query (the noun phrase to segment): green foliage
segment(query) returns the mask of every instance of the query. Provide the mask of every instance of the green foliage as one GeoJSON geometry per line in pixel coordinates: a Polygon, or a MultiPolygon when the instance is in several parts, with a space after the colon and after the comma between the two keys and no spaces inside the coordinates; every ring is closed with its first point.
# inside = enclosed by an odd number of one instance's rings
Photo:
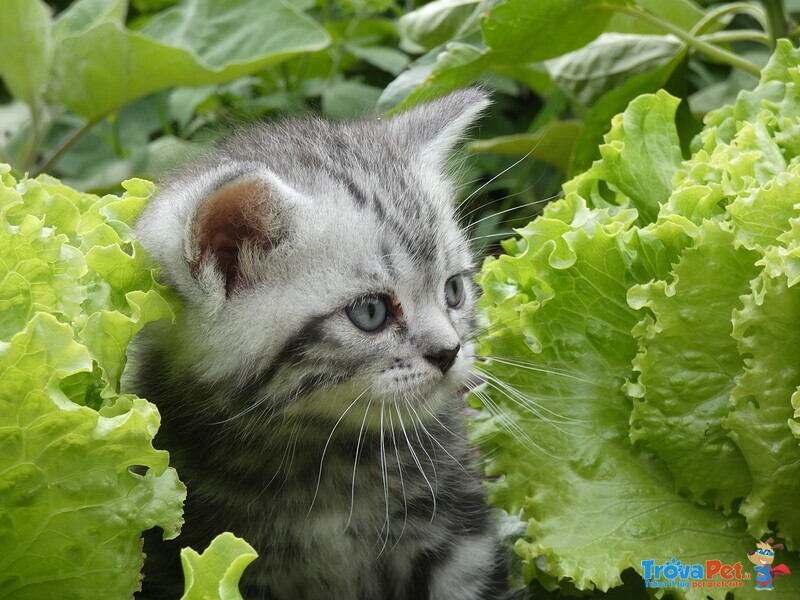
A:
{"type": "MultiPolygon", "coordinates": [[[[692,143],[692,157],[682,162],[675,118],[678,100],[664,92],[639,97],[615,119],[593,167],[564,185],[565,196],[503,245],[507,254],[486,260],[481,277],[483,318],[490,331],[480,341],[487,381],[473,399],[484,411],[473,427],[484,447],[488,474],[502,477],[491,486],[494,504],[528,521],[527,533],[515,545],[526,566],[526,577],[554,587],[553,576],[584,591],[619,586],[623,569],[642,570],[641,561],[717,559],[730,564],[744,561],[753,541],[771,534],[784,540],[791,551],[780,558],[797,569],[800,528],[796,506],[800,491],[798,326],[800,322],[799,255],[800,128],[795,124],[800,93],[800,53],[782,40],[755,90],[741,93],[735,103],[708,114],[705,127],[692,143]]],[[[725,588],[669,590],[685,598],[725,598],[725,588]]],[[[776,584],[775,594],[795,598],[800,592],[798,581],[787,578],[776,584]]],[[[744,582],[747,589],[735,593],[749,598],[752,582],[744,582]]]]}
{"type": "Polygon", "coordinates": [[[772,28],[782,18],[789,31],[790,18],[772,6],[732,3],[705,9],[690,0],[576,0],[552,2],[521,0],[445,0],[400,3],[390,0],[313,1],[145,0],[51,0],[63,10],[51,18],[42,0],[9,0],[0,33],[0,75],[10,96],[4,105],[0,89],[0,156],[22,172],[50,172],[81,190],[118,191],[118,181],[134,176],[156,179],[185,157],[199,152],[227,130],[229,122],[315,111],[334,118],[347,118],[375,110],[399,110],[474,82],[493,88],[496,107],[483,127],[464,178],[488,184],[464,205],[464,221],[475,224],[476,247],[481,252],[540,212],[542,203],[556,193],[564,177],[589,169],[612,119],[636,96],[665,88],[682,101],[677,124],[683,152],[705,113],[731,100],[739,89],[752,86],[774,40],[772,28]],[[520,169],[505,170],[523,155],[528,158],[520,169]]]}
{"type": "MultiPolygon", "coordinates": [[[[0,156],[17,174],[49,172],[65,180],[22,178],[0,169],[0,359],[3,382],[0,411],[0,597],[125,597],[137,586],[140,532],[156,525],[177,535],[184,490],[163,454],[150,446],[159,418],[149,402],[118,392],[128,342],[147,321],[171,317],[177,306],[156,283],[129,226],[153,188],[133,176],[154,179],[223,136],[230,123],[308,112],[343,119],[374,111],[396,112],[475,82],[490,89],[495,103],[472,144],[462,179],[472,182],[461,212],[479,252],[490,252],[517,227],[523,237],[502,243],[508,254],[488,262],[483,273],[489,380],[478,401],[488,409],[474,426],[484,439],[489,471],[505,477],[493,486],[493,502],[528,522],[528,534],[516,545],[527,581],[568,595],[627,582],[643,556],[657,560],[715,550],[720,560],[741,561],[753,538],[772,530],[796,548],[800,413],[795,347],[798,300],[797,156],[800,152],[794,52],[782,43],[758,84],[758,73],[782,35],[797,41],[796,2],[717,3],[689,0],[378,0],[50,0],[5,0],[0,25],[0,156]],[[98,198],[69,188],[121,194],[98,198]],[[563,186],[564,199],[548,207],[536,218],[563,186]],[[146,476],[127,471],[128,466],[147,467],[146,476]]],[[[236,582],[254,553],[243,541],[221,535],[204,554],[184,553],[188,598],[239,598],[236,582]]],[[[797,595],[787,578],[777,590],[797,595]]]]}
{"type": "Polygon", "coordinates": [[[231,80],[262,69],[291,55],[325,47],[329,42],[328,36],[313,22],[275,0],[252,0],[248,2],[193,0],[161,13],[138,30],[127,29],[118,19],[103,19],[77,31],[63,31],[56,43],[50,94],[74,113],[92,122],[108,115],[135,100],[157,91],[180,85],[196,85],[231,80]]]}
{"type": "Polygon", "coordinates": [[[257,556],[253,548],[246,542],[228,532],[218,535],[203,553],[199,554],[190,548],[181,549],[181,559],[187,587],[181,600],[205,600],[209,599],[230,600],[243,600],[238,588],[238,582],[244,570],[257,556]]]}
{"type": "MultiPolygon", "coordinates": [[[[132,233],[132,223],[154,189],[150,182],[126,180],[124,195],[99,197],[77,192],[48,177],[15,180],[7,165],[0,165],[0,478],[0,596],[5,599],[130,598],[138,587],[143,558],[140,532],[159,525],[167,539],[177,537],[182,524],[182,506],[187,491],[168,462],[168,453],[151,445],[161,421],[155,405],[119,391],[127,344],[148,322],[173,317],[179,307],[169,291],[155,283],[152,266],[132,233]]],[[[239,543],[224,538],[198,561],[188,553],[188,573],[205,564],[202,574],[193,576],[194,585],[209,589],[219,577],[220,589],[233,590],[247,561],[233,556],[244,551],[239,543]],[[232,559],[235,567],[224,567],[232,559]]],[[[186,598],[200,597],[191,586],[186,598]]],[[[231,590],[224,598],[237,598],[231,590]]]]}

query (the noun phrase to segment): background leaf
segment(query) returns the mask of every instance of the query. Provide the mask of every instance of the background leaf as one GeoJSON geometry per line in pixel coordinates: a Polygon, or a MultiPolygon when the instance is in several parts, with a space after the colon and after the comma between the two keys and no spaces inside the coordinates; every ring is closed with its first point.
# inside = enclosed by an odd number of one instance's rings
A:
{"type": "Polygon", "coordinates": [[[403,15],[398,21],[398,26],[402,44],[406,47],[419,52],[430,50],[451,40],[461,38],[472,29],[477,30],[478,26],[478,16],[492,5],[499,3],[485,0],[435,0],[424,5],[416,10],[403,15]]]}
{"type": "Polygon", "coordinates": [[[546,162],[565,172],[580,128],[580,123],[576,120],[567,120],[550,123],[535,133],[519,134],[471,142],[468,146],[469,152],[492,152],[517,156],[525,156],[546,162]]]}
{"type": "Polygon", "coordinates": [[[385,88],[379,99],[378,106],[383,110],[406,107],[441,96],[451,91],[474,82],[486,69],[491,59],[487,52],[469,44],[453,42],[444,47],[435,49],[412,64],[410,69],[402,74],[385,88]]]}
{"type": "Polygon", "coordinates": [[[680,52],[681,44],[671,37],[607,33],[603,33],[599,37],[580,49],[554,59],[549,60],[545,63],[553,82],[573,99],[582,104],[590,106],[606,92],[617,88],[632,77],[640,73],[653,71],[668,62],[680,52]]]}
{"type": "Polygon", "coordinates": [[[115,20],[104,21],[78,34],[66,34],[59,40],[54,68],[53,94],[67,107],[87,119],[100,118],[147,94],[176,85],[196,85],[230,80],[261,69],[297,53],[324,48],[329,42],[328,36],[317,24],[275,0],[251,0],[247,2],[211,2],[207,0],[193,0],[188,4],[175,8],[153,21],[140,32],[131,31],[115,20]],[[190,11],[191,18],[183,19],[183,11],[190,11]]]}
{"type": "Polygon", "coordinates": [[[560,56],[583,46],[600,35],[611,17],[612,12],[601,7],[605,4],[616,4],[617,0],[511,0],[490,10],[481,23],[485,42],[507,62],[521,61],[532,62],[560,56]]]}
{"type": "Polygon", "coordinates": [[[0,22],[0,74],[11,93],[29,104],[37,102],[47,82],[52,54],[50,10],[42,0],[4,0],[0,22]]]}

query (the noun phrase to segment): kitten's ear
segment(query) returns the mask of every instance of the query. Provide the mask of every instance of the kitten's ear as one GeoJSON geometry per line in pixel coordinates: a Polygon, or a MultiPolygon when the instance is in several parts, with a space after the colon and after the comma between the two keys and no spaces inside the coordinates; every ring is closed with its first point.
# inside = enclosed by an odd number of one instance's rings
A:
{"type": "Polygon", "coordinates": [[[287,225],[280,182],[262,173],[252,173],[241,176],[214,189],[199,205],[188,232],[187,254],[193,275],[200,280],[215,277],[224,281],[226,295],[230,296],[237,288],[258,283],[263,262],[270,250],[280,242],[286,231],[287,225]]]}
{"type": "Polygon", "coordinates": [[[401,137],[411,145],[413,151],[420,153],[423,161],[429,164],[441,165],[459,141],[463,139],[469,129],[491,103],[488,94],[480,88],[473,87],[456,91],[446,96],[415,107],[394,117],[391,121],[401,137]]]}
{"type": "Polygon", "coordinates": [[[275,176],[263,169],[231,165],[214,169],[188,169],[177,179],[167,182],[148,207],[136,225],[137,237],[160,264],[167,283],[175,287],[187,297],[203,298],[210,296],[221,302],[236,291],[261,281],[264,277],[265,266],[269,253],[288,235],[295,193],[275,176]]]}

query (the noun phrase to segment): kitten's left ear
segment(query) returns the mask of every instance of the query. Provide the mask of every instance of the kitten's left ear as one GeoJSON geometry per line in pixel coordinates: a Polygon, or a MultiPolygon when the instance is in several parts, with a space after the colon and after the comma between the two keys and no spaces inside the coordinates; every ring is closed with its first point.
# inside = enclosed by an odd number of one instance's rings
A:
{"type": "Polygon", "coordinates": [[[422,160],[429,164],[441,165],[459,141],[463,139],[467,131],[491,103],[488,93],[479,88],[473,87],[456,91],[446,96],[415,107],[392,118],[390,122],[402,139],[411,145],[413,151],[421,154],[422,160]]]}
{"type": "Polygon", "coordinates": [[[137,238],[160,266],[163,279],[183,296],[204,301],[210,297],[219,301],[231,296],[236,290],[248,287],[263,280],[266,260],[275,248],[290,236],[297,199],[296,194],[277,177],[257,164],[228,163],[215,166],[210,160],[185,169],[174,179],[166,181],[135,224],[137,238]]]}
{"type": "Polygon", "coordinates": [[[215,272],[214,278],[224,281],[226,295],[230,296],[235,289],[258,282],[263,261],[274,246],[281,242],[288,228],[286,204],[286,195],[279,180],[267,173],[255,171],[241,175],[216,187],[203,199],[190,223],[186,244],[186,252],[194,277],[203,278],[203,270],[215,272]]]}

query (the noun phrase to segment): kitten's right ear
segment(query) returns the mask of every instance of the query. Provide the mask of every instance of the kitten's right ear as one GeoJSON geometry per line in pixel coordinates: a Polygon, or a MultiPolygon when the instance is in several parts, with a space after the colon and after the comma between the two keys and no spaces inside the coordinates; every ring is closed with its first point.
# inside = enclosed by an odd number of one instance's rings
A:
{"type": "Polygon", "coordinates": [[[261,168],[247,172],[219,173],[192,181],[188,178],[170,183],[154,200],[137,224],[137,233],[144,246],[160,263],[170,283],[190,297],[197,290],[221,300],[262,280],[268,255],[289,234],[292,191],[275,176],[261,168]]]}
{"type": "Polygon", "coordinates": [[[426,103],[418,105],[391,118],[390,122],[400,139],[422,157],[423,162],[437,166],[442,165],[457,143],[462,140],[468,130],[478,119],[491,103],[487,92],[477,86],[451,92],[447,95],[426,103]]]}

